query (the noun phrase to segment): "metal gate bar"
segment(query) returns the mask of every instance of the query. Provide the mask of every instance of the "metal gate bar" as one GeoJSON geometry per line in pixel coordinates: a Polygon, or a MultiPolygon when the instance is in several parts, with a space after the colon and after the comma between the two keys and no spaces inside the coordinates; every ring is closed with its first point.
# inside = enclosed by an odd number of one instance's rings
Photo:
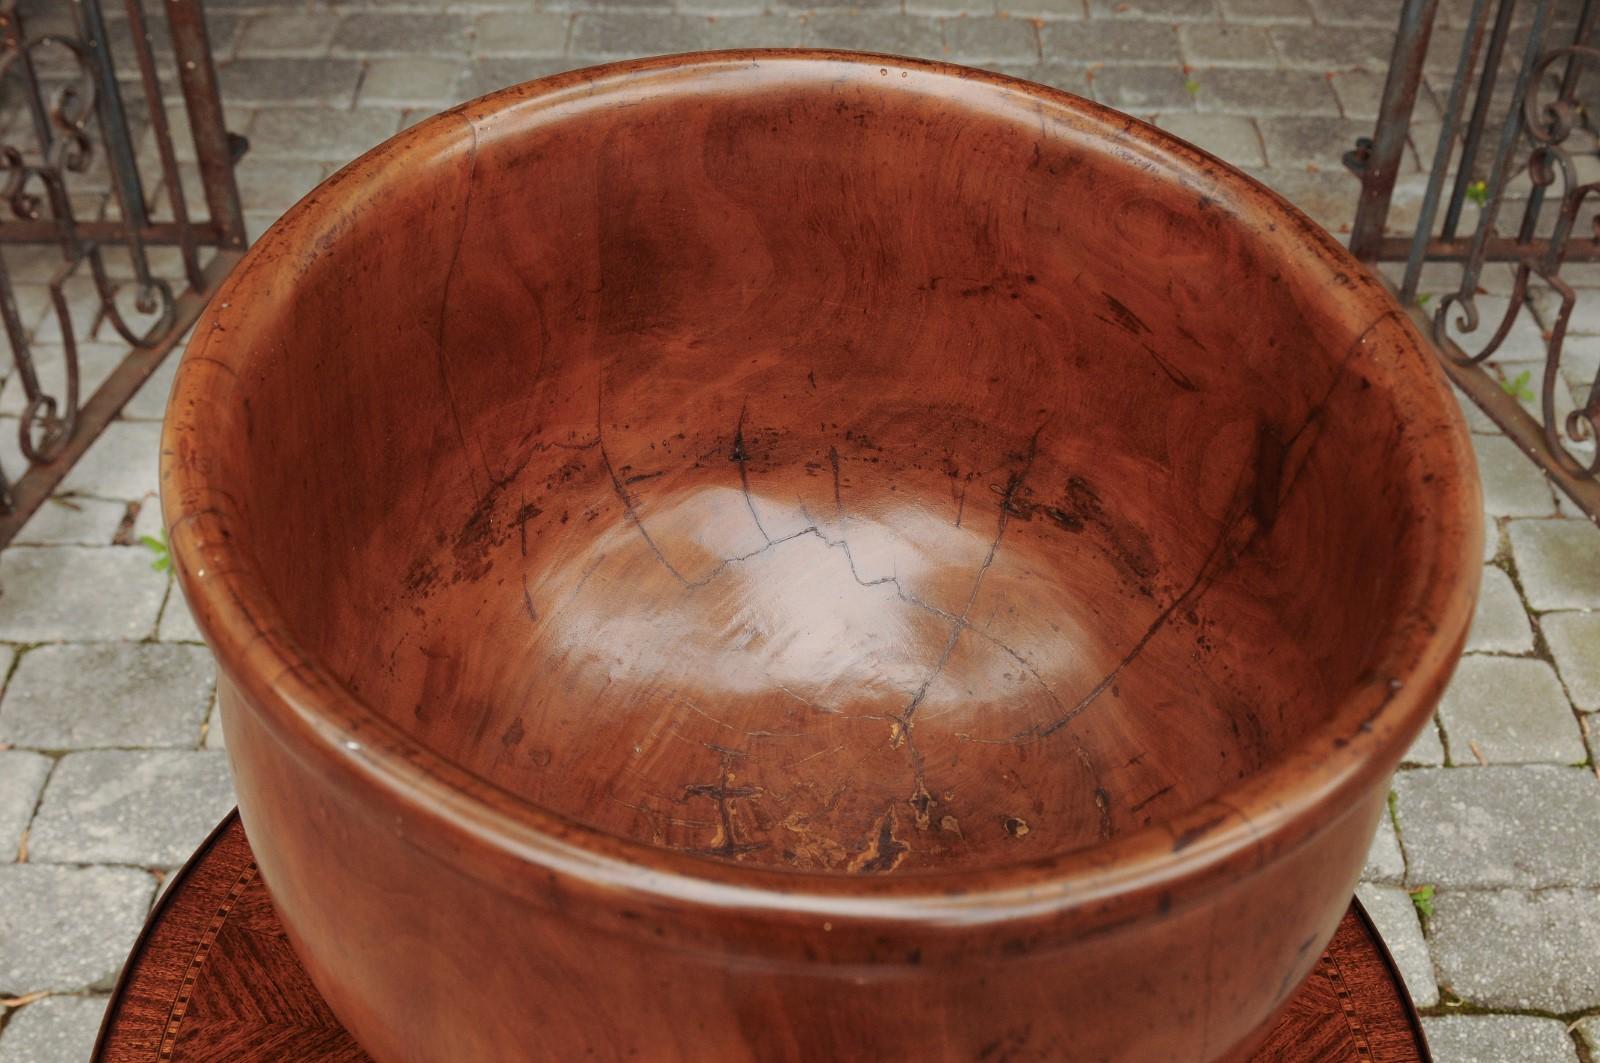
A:
{"type": "Polygon", "coordinates": [[[7,265],[0,255],[0,316],[26,403],[18,425],[19,444],[29,468],[13,483],[0,468],[0,546],[7,544],[192,324],[212,290],[242,253],[246,240],[233,166],[245,148],[244,140],[226,132],[201,0],[166,0],[163,11],[209,216],[195,219],[187,202],[147,19],[140,0],[126,0],[125,16],[139,77],[138,90],[157,156],[157,174],[172,220],[156,222],[140,170],[134,130],[111,56],[109,28],[100,0],[73,0],[74,33],[30,33],[18,0],[0,0],[0,77],[15,72],[27,118],[24,144],[0,141],[0,195],[11,216],[0,222],[0,246],[52,243],[62,258],[48,285],[53,312],[60,327],[65,380],[56,394],[42,387],[7,265]],[[96,319],[134,348],[88,400],[80,404],[78,342],[66,293],[67,282],[88,272],[98,300],[96,319]],[[72,197],[73,176],[89,169],[97,140],[106,160],[116,217],[79,220],[72,197]],[[168,279],[155,275],[148,252],[154,246],[175,246],[180,252],[185,290],[176,296],[168,279]],[[127,251],[133,279],[121,286],[110,277],[103,251],[113,246],[127,251]],[[39,59],[47,54],[68,62],[66,79],[51,85],[39,59]],[[144,317],[142,323],[130,317],[128,307],[144,317]]]}
{"type": "Polygon", "coordinates": [[[1501,0],[1473,0],[1443,110],[1442,123],[1416,226],[1409,236],[1385,235],[1439,0],[1405,0],[1375,134],[1361,140],[1345,160],[1363,184],[1349,247],[1367,263],[1405,262],[1404,273],[1394,292],[1425,334],[1432,337],[1447,375],[1592,519],[1600,524],[1600,452],[1583,453],[1600,432],[1600,379],[1589,383],[1588,394],[1563,418],[1558,414],[1557,389],[1566,389],[1561,356],[1577,293],[1560,275],[1565,261],[1600,261],[1600,219],[1589,204],[1588,233],[1575,233],[1589,197],[1600,189],[1600,181],[1582,181],[1566,143],[1582,115],[1578,95],[1585,67],[1600,74],[1600,51],[1590,46],[1600,2],[1584,0],[1569,31],[1555,29],[1556,0],[1501,0]],[[1560,298],[1560,308],[1547,334],[1539,393],[1540,417],[1533,417],[1485,366],[1510,335],[1535,279],[1560,298]],[[1516,264],[1509,304],[1479,350],[1467,352],[1448,330],[1451,323],[1463,338],[1480,330],[1479,282],[1488,261],[1516,264]],[[1420,306],[1418,292],[1423,266],[1431,261],[1459,264],[1459,283],[1432,308],[1420,306]],[[1513,234],[1501,234],[1498,223],[1516,176],[1528,175],[1527,197],[1513,234]],[[1507,73],[1515,73],[1501,125],[1493,127],[1497,91],[1507,73]],[[1461,232],[1468,202],[1478,204],[1478,220],[1470,235],[1461,232]]]}

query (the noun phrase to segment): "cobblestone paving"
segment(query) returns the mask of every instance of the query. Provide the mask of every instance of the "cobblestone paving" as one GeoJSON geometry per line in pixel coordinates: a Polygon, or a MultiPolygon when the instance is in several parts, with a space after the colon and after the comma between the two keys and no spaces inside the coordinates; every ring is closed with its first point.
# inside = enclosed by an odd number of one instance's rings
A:
{"type": "MultiPolygon", "coordinates": [[[[1090,96],[1158,123],[1262,178],[1337,233],[1350,224],[1357,190],[1337,160],[1354,136],[1370,131],[1392,35],[1395,0],[860,0],[848,7],[821,0],[504,0],[356,0],[306,4],[208,0],[230,125],[254,145],[238,171],[252,236],[340,163],[437,108],[505,84],[612,57],[725,46],[807,45],[884,50],[989,66],[1090,96]]],[[[161,882],[231,805],[211,665],[182,601],[137,538],[158,530],[154,501],[156,432],[175,359],[135,399],[0,561],[0,1063],[84,1059],[110,986],[161,882]]],[[[1577,517],[1484,417],[1470,410],[1489,512],[1482,599],[1460,675],[1395,781],[1391,813],[1376,836],[1360,894],[1382,929],[1426,1018],[1439,1061],[1600,1061],[1600,607],[1600,532],[1577,517]],[[1421,916],[1411,892],[1432,887],[1431,915],[1421,916]]],[[[1580,389],[1600,362],[1600,269],[1567,274],[1585,287],[1569,342],[1569,388],[1580,389]]],[[[59,364],[60,348],[41,285],[53,262],[11,259],[43,365],[59,364]]],[[[1446,75],[1430,70],[1399,199],[1416,198],[1446,75]]],[[[0,388],[0,460],[16,470],[16,380],[0,388]]],[[[1539,323],[1530,317],[1497,360],[1503,372],[1540,353],[1539,323]]],[[[122,354],[114,343],[88,343],[83,354],[89,386],[122,354]]],[[[1440,49],[1453,56],[1462,3],[1444,2],[1440,49]]],[[[1482,306],[1509,291],[1509,274],[1491,269],[1482,306]]]]}

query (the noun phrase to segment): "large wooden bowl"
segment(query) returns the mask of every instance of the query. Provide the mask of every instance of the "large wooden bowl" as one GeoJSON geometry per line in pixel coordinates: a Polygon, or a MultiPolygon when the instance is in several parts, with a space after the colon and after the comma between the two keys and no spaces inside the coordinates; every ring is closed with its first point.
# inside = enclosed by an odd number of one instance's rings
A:
{"type": "Polygon", "coordinates": [[[224,720],[246,827],[283,923],[332,1009],[379,1061],[1215,1060],[1243,1050],[1309,971],[1344,911],[1398,759],[1429,713],[1463,642],[1480,565],[1478,486],[1460,418],[1429,356],[1392,301],[1328,236],[1273,194],[1209,156],[1129,118],[1053,90],[940,64],[835,53],[742,52],[628,62],[515,87],[421,123],[330,178],[261,239],[212,303],[182,363],[162,444],[165,513],[184,590],[222,666],[224,720]]]}

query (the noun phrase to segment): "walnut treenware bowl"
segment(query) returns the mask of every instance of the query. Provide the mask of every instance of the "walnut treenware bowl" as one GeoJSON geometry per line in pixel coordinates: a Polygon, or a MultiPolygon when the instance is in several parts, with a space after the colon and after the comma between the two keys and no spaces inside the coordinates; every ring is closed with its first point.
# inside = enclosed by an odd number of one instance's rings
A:
{"type": "Polygon", "coordinates": [[[1428,353],[1384,290],[1308,219],[1234,169],[1137,121],[1057,91],[938,63],[821,52],[745,52],[649,59],[550,78],[469,103],[400,134],[325,182],[263,236],[211,303],[179,370],[163,441],[163,502],[182,586],[221,665],[225,730],[251,846],[295,948],[335,1012],[378,1061],[1197,1060],[1243,1053],[1308,972],[1346,907],[1397,762],[1431,710],[1463,643],[1480,563],[1479,490],[1461,419],[1428,353]]]}

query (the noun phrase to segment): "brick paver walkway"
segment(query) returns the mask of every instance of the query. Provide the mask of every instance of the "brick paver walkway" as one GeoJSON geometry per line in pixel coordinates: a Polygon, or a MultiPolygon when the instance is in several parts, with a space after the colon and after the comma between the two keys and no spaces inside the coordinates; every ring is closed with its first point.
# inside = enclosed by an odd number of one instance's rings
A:
{"type": "MultiPolygon", "coordinates": [[[[1161,124],[1261,177],[1337,233],[1352,217],[1356,185],[1337,165],[1341,152],[1371,125],[1392,35],[1395,0],[998,0],[893,0],[834,6],[809,0],[568,0],[552,3],[353,0],[336,4],[208,0],[230,123],[253,141],[238,174],[253,235],[336,166],[429,112],[497,86],[612,57],[725,46],[818,45],[909,53],[986,66],[1083,93],[1161,124]]],[[[232,804],[209,661],[181,600],[136,537],[155,530],[156,436],[175,357],[114,424],[0,562],[0,996],[0,1063],[84,1060],[114,976],[161,883],[232,804]]],[[[1600,1061],[1600,563],[1600,531],[1580,520],[1482,416],[1471,414],[1490,517],[1483,596],[1467,656],[1437,715],[1394,782],[1393,814],[1377,835],[1360,893],[1400,961],[1441,1061],[1600,1061]],[[1432,886],[1432,914],[1422,921],[1408,891],[1432,886]]],[[[1569,340],[1569,388],[1582,389],[1600,366],[1600,289],[1569,340]]],[[[46,316],[39,264],[13,261],[44,364],[61,357],[46,316]]],[[[14,379],[0,390],[0,460],[15,471],[19,393],[14,379]]],[[[1503,365],[1540,357],[1538,328],[1529,323],[1509,342],[1503,365]]],[[[91,384],[122,348],[90,343],[83,354],[91,384]]],[[[1418,120],[1431,119],[1442,87],[1430,73],[1418,120]]],[[[1411,159],[1401,194],[1415,198],[1421,175],[1411,159]]],[[[1496,269],[1484,281],[1491,294],[1507,291],[1509,275],[1496,269]]],[[[1440,49],[1455,49],[1448,4],[1440,49]]],[[[1599,290],[1600,269],[1571,275],[1599,290]]],[[[1435,131],[1418,128],[1423,154],[1435,131]]]]}

